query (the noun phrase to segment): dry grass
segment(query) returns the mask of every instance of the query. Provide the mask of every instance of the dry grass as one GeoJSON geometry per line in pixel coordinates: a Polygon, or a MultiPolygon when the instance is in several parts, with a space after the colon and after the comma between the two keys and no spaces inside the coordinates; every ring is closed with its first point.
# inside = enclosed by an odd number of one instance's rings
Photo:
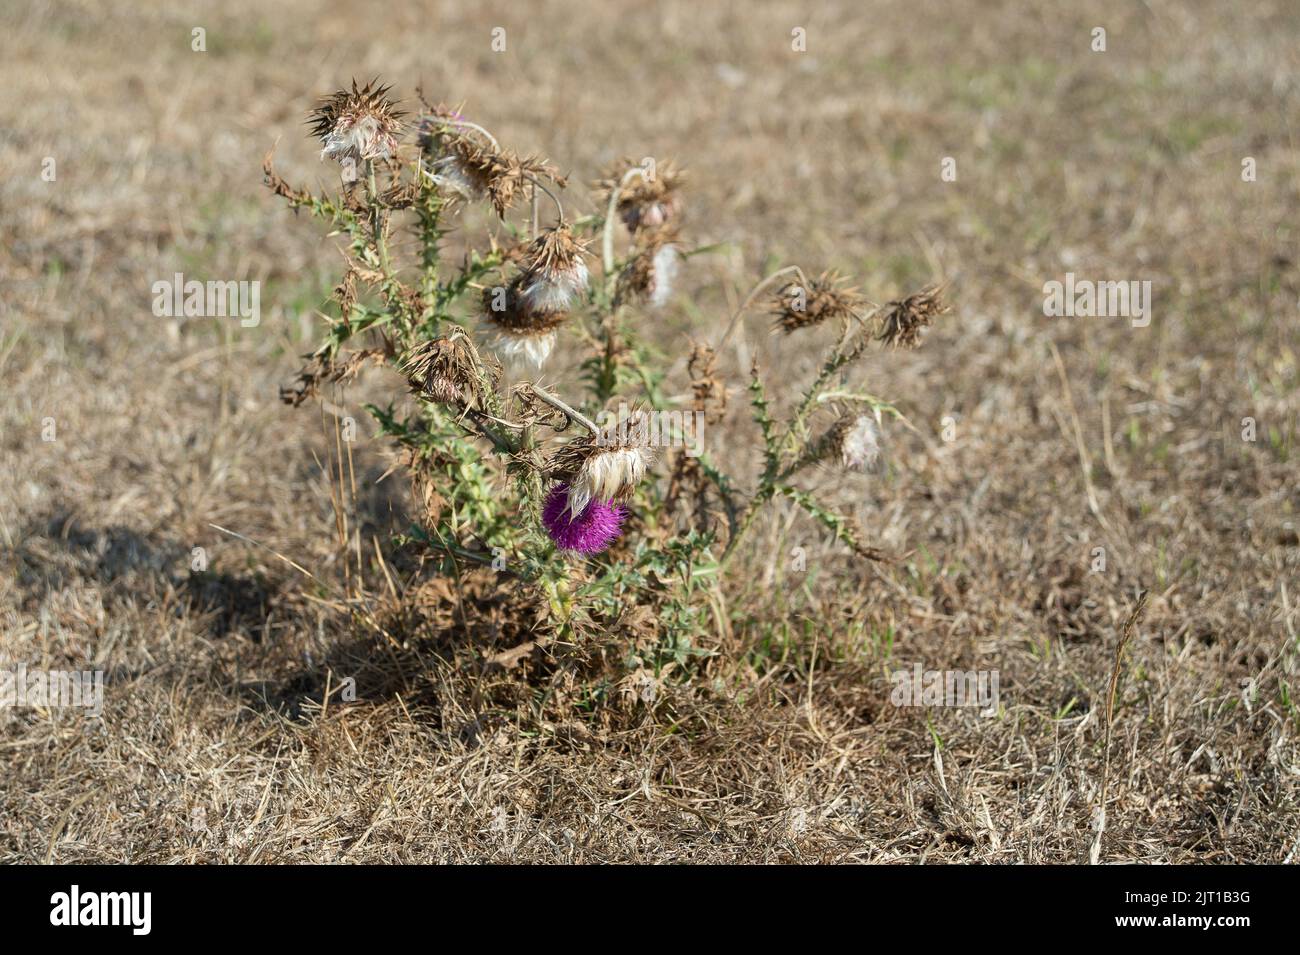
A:
{"type": "MultiPolygon", "coordinates": [[[[1297,784],[1297,324],[1299,10],[1282,0],[1236,8],[1166,2],[1096,4],[1087,14],[1049,2],[979,4],[979,16],[936,0],[906,0],[864,16],[860,4],[659,5],[519,4],[386,4],[384,17],[357,17],[354,5],[234,2],[193,14],[159,2],[133,13],[89,3],[30,3],[3,13],[0,185],[0,656],[50,668],[99,666],[109,673],[103,721],[68,712],[0,711],[0,861],[1087,861],[1103,766],[1104,719],[1116,641],[1141,589],[1150,593],[1116,687],[1103,861],[1238,862],[1300,859],[1297,784]],[[509,585],[477,575],[426,584],[401,617],[402,646],[338,608],[344,574],[328,472],[336,413],[357,417],[355,508],[371,589],[387,589],[373,550],[412,505],[368,433],[361,401],[401,386],[373,377],[331,392],[324,412],[282,409],[276,388],[292,378],[340,258],[305,221],[295,223],[260,185],[260,157],[279,138],[278,167],[293,182],[326,179],[301,120],[320,92],[379,74],[465,106],[521,151],[555,156],[575,181],[590,181],[622,155],[672,156],[691,172],[686,213],[692,234],[730,250],[692,261],[661,338],[683,384],[691,334],[712,339],[766,263],[840,269],[877,302],[947,279],[956,310],[927,331],[923,349],[874,357],[868,383],[897,400],[918,430],[891,430],[886,474],[818,476],[897,561],[876,567],[844,553],[793,512],[777,513],[747,545],[701,682],[621,692],[594,709],[572,695],[575,663],[537,650],[508,667],[531,631],[509,585]],[[154,318],[149,284],[173,274],[262,280],[262,325],[154,318]],[[1070,270],[1096,278],[1153,280],[1154,322],[1043,317],[1041,284],[1070,270]],[[1002,714],[891,706],[889,672],[910,665],[1000,670],[1002,714]],[[309,569],[323,585],[211,524],[234,529],[309,569]],[[1107,26],[1109,53],[1088,52],[1092,26],[1107,26]],[[808,28],[808,54],[790,53],[790,29],[808,28]],[[507,27],[508,53],[492,53],[490,27],[507,27]],[[957,157],[958,182],[939,181],[941,157],[957,157]],[[193,26],[207,28],[208,53],[190,52],[193,26]],[[209,572],[189,572],[193,547],[207,549],[209,572]],[[1245,155],[1257,158],[1258,182],[1239,179],[1245,155]],[[56,183],[39,178],[45,155],[58,159],[56,183]],[[1258,441],[1241,441],[1242,418],[1258,421],[1258,441]],[[57,441],[40,440],[44,417],[57,419],[57,441]],[[332,693],[350,675],[358,701],[332,693]]],[[[722,366],[806,369],[815,358],[760,317],[719,356],[722,366]]],[[[742,399],[706,438],[715,456],[752,454],[742,399]]],[[[397,587],[419,575],[388,552],[397,587]]],[[[649,625],[633,620],[598,655],[649,625]]]]}

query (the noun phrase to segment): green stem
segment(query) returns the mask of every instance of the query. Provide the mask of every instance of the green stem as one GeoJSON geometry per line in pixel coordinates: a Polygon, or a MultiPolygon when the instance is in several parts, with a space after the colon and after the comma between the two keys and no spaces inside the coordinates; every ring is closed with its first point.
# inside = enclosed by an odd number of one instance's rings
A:
{"type": "Polygon", "coordinates": [[[614,221],[615,212],[624,187],[637,175],[644,177],[645,173],[641,167],[633,167],[625,173],[616,187],[612,189],[607,206],[602,236],[602,261],[604,273],[603,277],[607,294],[612,295],[612,282],[615,272],[615,263],[613,243],[614,221]]]}
{"type": "Polygon", "coordinates": [[[380,201],[375,170],[373,161],[367,161],[366,168],[368,197],[371,205],[373,237],[379,260],[381,270],[386,280],[392,281],[392,274],[384,232],[383,211],[380,201]]]}
{"type": "Polygon", "coordinates": [[[562,642],[573,639],[574,633],[571,622],[573,599],[565,580],[547,580],[544,585],[550,608],[553,614],[559,619],[560,623],[557,636],[562,642]]]}
{"type": "MultiPolygon", "coordinates": [[[[540,520],[543,494],[543,489],[540,471],[529,461],[524,463],[528,470],[523,482],[525,504],[530,522],[540,520]]],[[[521,456],[532,457],[532,453],[537,447],[535,424],[528,423],[524,428],[520,437],[520,448],[521,456]]]]}
{"type": "Polygon", "coordinates": [[[725,567],[735,552],[738,545],[752,525],[762,507],[774,496],[775,486],[765,484],[754,496],[749,503],[740,521],[739,525],[731,536],[719,561],[719,568],[720,572],[725,567]]]}
{"type": "MultiPolygon", "coordinates": [[[[783,456],[805,422],[812,408],[827,385],[840,370],[858,359],[867,348],[869,340],[865,338],[847,352],[838,348],[826,362],[818,376],[806,392],[791,418],[788,426],[777,443],[777,454],[783,456]]],[[[787,476],[793,471],[787,470],[783,476],[787,476]]]]}

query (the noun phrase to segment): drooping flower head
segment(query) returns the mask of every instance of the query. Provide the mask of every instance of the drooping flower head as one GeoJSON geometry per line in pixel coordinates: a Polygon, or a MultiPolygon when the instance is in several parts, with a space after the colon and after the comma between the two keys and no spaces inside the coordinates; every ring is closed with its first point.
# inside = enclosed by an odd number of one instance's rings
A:
{"type": "Polygon", "coordinates": [[[570,508],[570,487],[561,483],[555,485],[548,494],[542,513],[543,524],[552,540],[562,549],[588,554],[598,553],[607,549],[620,534],[625,512],[623,506],[612,502],[593,500],[575,515],[570,508]]]}
{"type": "Polygon", "coordinates": [[[832,463],[848,470],[866,472],[875,468],[881,458],[881,443],[880,412],[864,413],[857,410],[851,410],[842,415],[814,441],[810,442],[801,455],[797,463],[801,466],[805,464],[825,464],[832,463]]]}
{"type": "Polygon", "coordinates": [[[648,430],[643,426],[644,416],[639,414],[634,418],[604,429],[600,433],[571,441],[556,453],[549,468],[550,473],[569,488],[568,505],[571,514],[576,515],[583,511],[590,502],[622,502],[630,498],[636,486],[644,478],[652,459],[652,451],[648,444],[648,430]]]}
{"type": "Polygon", "coordinates": [[[485,132],[464,120],[459,110],[440,104],[419,122],[419,144],[431,167],[431,178],[443,189],[469,200],[489,199],[499,216],[503,217],[516,200],[525,193],[531,180],[544,177],[564,186],[564,178],[545,160],[535,156],[522,157],[510,150],[501,147],[485,132]]]}
{"type": "Polygon", "coordinates": [[[618,193],[615,210],[630,232],[652,231],[674,222],[679,216],[681,205],[679,191],[685,176],[671,161],[664,161],[649,169],[627,162],[612,169],[597,185],[604,193],[604,202],[608,202],[614,191],[618,193]],[[639,170],[629,175],[631,169],[639,170]]]}
{"type": "Polygon", "coordinates": [[[520,270],[507,285],[486,288],[483,295],[484,317],[490,330],[494,333],[491,344],[504,360],[521,363],[540,368],[551,352],[556,340],[556,330],[569,316],[568,310],[587,289],[589,274],[582,257],[586,254],[583,244],[576,239],[567,225],[562,224],[543,231],[519,255],[520,270]]]}
{"type": "Polygon", "coordinates": [[[659,308],[666,304],[671,295],[679,269],[681,255],[678,249],[676,231],[670,228],[664,228],[646,236],[644,244],[630,259],[619,276],[618,295],[620,299],[645,300],[651,307],[659,308]]]}
{"type": "Polygon", "coordinates": [[[522,306],[531,311],[544,313],[569,310],[575,299],[587,291],[589,274],[583,257],[586,253],[584,244],[575,238],[568,224],[561,223],[554,228],[543,230],[529,245],[519,280],[519,292],[522,306]]]}
{"type": "Polygon", "coordinates": [[[834,271],[825,271],[806,286],[796,282],[786,284],[776,294],[772,310],[776,318],[776,326],[788,334],[803,328],[819,325],[828,320],[847,320],[864,306],[865,300],[854,288],[846,287],[842,278],[834,271]]]}
{"type": "Polygon", "coordinates": [[[521,289],[523,274],[515,276],[509,285],[488,287],[483,292],[484,321],[491,334],[490,343],[504,361],[529,365],[540,369],[554,347],[557,329],[570,316],[563,310],[539,311],[528,307],[521,289]]]}
{"type": "Polygon", "coordinates": [[[342,163],[349,160],[355,163],[393,158],[403,127],[401,117],[405,114],[396,110],[395,105],[387,96],[391,86],[377,86],[374,80],[359,88],[354,79],[350,90],[344,89],[322,99],[309,118],[312,134],[322,141],[321,159],[329,158],[342,163]]]}

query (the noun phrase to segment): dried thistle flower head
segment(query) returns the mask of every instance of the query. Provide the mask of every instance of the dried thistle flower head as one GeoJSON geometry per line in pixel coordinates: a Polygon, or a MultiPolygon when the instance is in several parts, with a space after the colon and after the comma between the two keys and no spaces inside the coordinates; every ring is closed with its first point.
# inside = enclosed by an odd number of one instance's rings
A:
{"type": "Polygon", "coordinates": [[[401,367],[413,392],[436,402],[452,404],[473,404],[476,392],[475,360],[472,345],[464,335],[459,334],[449,337],[421,342],[408,356],[401,367]]]}
{"type": "Polygon", "coordinates": [[[521,273],[508,286],[487,287],[483,294],[484,320],[492,333],[491,344],[504,360],[514,363],[523,363],[540,369],[553,349],[556,339],[556,329],[569,317],[566,311],[539,311],[526,306],[520,287],[523,277],[521,273]]]}
{"type": "Polygon", "coordinates": [[[952,310],[942,296],[947,286],[932,285],[902,300],[890,302],[886,308],[877,339],[891,347],[917,348],[921,343],[921,331],[932,324],[936,318],[952,310]]]}
{"type": "Polygon", "coordinates": [[[583,257],[586,253],[585,245],[576,239],[568,225],[561,223],[556,227],[542,231],[529,246],[519,281],[519,294],[522,306],[529,311],[545,313],[568,310],[575,298],[587,292],[589,273],[583,257]]]}
{"type": "Polygon", "coordinates": [[[670,161],[656,163],[651,170],[626,160],[622,165],[615,167],[595,185],[603,192],[603,204],[607,204],[612,194],[617,191],[616,212],[630,232],[651,231],[661,228],[678,218],[681,204],[678,192],[686,176],[670,161]]]}
{"type": "Polygon", "coordinates": [[[347,384],[354,380],[368,364],[383,364],[387,356],[385,348],[374,348],[355,351],[344,356],[332,356],[322,352],[315,353],[299,372],[294,387],[281,386],[278,392],[282,401],[295,407],[299,406],[306,400],[318,396],[321,385],[325,382],[347,384]]]}
{"type": "Polygon", "coordinates": [[[627,500],[643,478],[652,460],[652,451],[636,430],[630,433],[624,428],[606,428],[599,434],[572,441],[559,451],[552,460],[550,472],[569,487],[567,508],[572,515],[578,515],[592,502],[621,502],[627,500]]]}
{"type": "Polygon", "coordinates": [[[881,450],[880,416],[878,412],[870,414],[856,411],[851,411],[841,415],[819,438],[807,445],[798,462],[800,466],[822,462],[834,462],[847,470],[866,471],[873,469],[879,461],[881,450]]]}
{"type": "Polygon", "coordinates": [[[880,456],[880,431],[876,418],[868,413],[841,418],[828,432],[829,452],[837,456],[843,467],[850,470],[867,471],[875,466],[880,456]]]}
{"type": "Polygon", "coordinates": [[[666,304],[671,296],[680,265],[681,254],[676,243],[676,233],[670,227],[653,233],[645,245],[627,263],[619,277],[618,298],[623,299],[637,299],[646,301],[651,307],[658,308],[666,304]]]}
{"type": "Polygon", "coordinates": [[[492,340],[492,345],[504,363],[514,366],[522,365],[540,370],[553,350],[557,339],[556,332],[534,333],[499,330],[492,340]]]}
{"type": "Polygon", "coordinates": [[[833,271],[827,271],[811,281],[807,288],[796,282],[785,285],[776,293],[772,311],[776,318],[776,326],[788,334],[803,328],[815,326],[831,319],[846,320],[858,312],[867,303],[855,288],[847,287],[843,278],[833,271]]]}
{"type": "Polygon", "coordinates": [[[355,163],[393,158],[403,127],[401,117],[405,114],[396,110],[395,105],[387,96],[391,86],[377,86],[373,80],[360,89],[354,79],[350,90],[344,89],[322,99],[309,118],[312,134],[322,141],[321,159],[329,158],[341,163],[350,160],[355,163]]]}
{"type": "Polygon", "coordinates": [[[419,138],[421,148],[431,161],[431,177],[440,187],[471,200],[488,199],[501,218],[524,192],[531,180],[545,176],[563,187],[564,180],[550,164],[538,157],[521,157],[509,150],[503,149],[469,127],[457,125],[462,121],[459,112],[440,105],[432,115],[421,120],[419,138]]]}
{"type": "Polygon", "coordinates": [[[583,259],[585,248],[573,235],[569,227],[563,223],[541,233],[529,244],[520,259],[521,270],[507,286],[490,287],[484,290],[483,301],[486,322],[496,334],[491,343],[504,359],[540,368],[553,349],[556,339],[555,330],[568,318],[568,310],[575,298],[586,291],[589,277],[588,269],[583,259]]]}

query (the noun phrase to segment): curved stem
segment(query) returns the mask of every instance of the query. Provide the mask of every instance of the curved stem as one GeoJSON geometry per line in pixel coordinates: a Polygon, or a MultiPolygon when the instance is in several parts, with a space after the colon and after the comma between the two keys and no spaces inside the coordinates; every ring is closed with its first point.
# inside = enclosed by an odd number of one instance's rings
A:
{"type": "Polygon", "coordinates": [[[495,150],[500,151],[500,144],[493,135],[480,125],[467,120],[449,117],[439,116],[438,119],[443,125],[450,125],[473,130],[484,136],[491,144],[495,150]]]}
{"type": "Polygon", "coordinates": [[[720,351],[730,338],[741,317],[762,291],[778,278],[786,274],[795,273],[806,289],[810,284],[801,269],[797,266],[787,266],[772,273],[760,281],[751,291],[733,316],[724,334],[715,348],[715,351],[720,351]]]}
{"type": "Polygon", "coordinates": [[[501,453],[505,455],[512,455],[519,450],[516,444],[500,433],[491,425],[485,422],[490,416],[474,409],[466,408],[457,419],[457,423],[465,427],[460,418],[466,419],[474,425],[473,429],[486,439],[501,453]]]}
{"type": "Polygon", "coordinates": [[[645,177],[645,170],[638,166],[630,169],[624,174],[617,187],[612,190],[607,207],[602,236],[602,261],[607,282],[614,269],[613,234],[613,224],[615,211],[624,187],[636,176],[645,177]]]}
{"type": "Polygon", "coordinates": [[[554,203],[556,207],[559,222],[556,224],[562,224],[564,221],[564,213],[562,205],[558,197],[535,177],[530,174],[526,174],[525,178],[548,195],[554,203]]]}
{"type": "Polygon", "coordinates": [[[533,394],[544,402],[585,427],[594,435],[601,434],[599,427],[587,417],[574,409],[560,399],[534,384],[530,384],[529,387],[533,394]]]}

